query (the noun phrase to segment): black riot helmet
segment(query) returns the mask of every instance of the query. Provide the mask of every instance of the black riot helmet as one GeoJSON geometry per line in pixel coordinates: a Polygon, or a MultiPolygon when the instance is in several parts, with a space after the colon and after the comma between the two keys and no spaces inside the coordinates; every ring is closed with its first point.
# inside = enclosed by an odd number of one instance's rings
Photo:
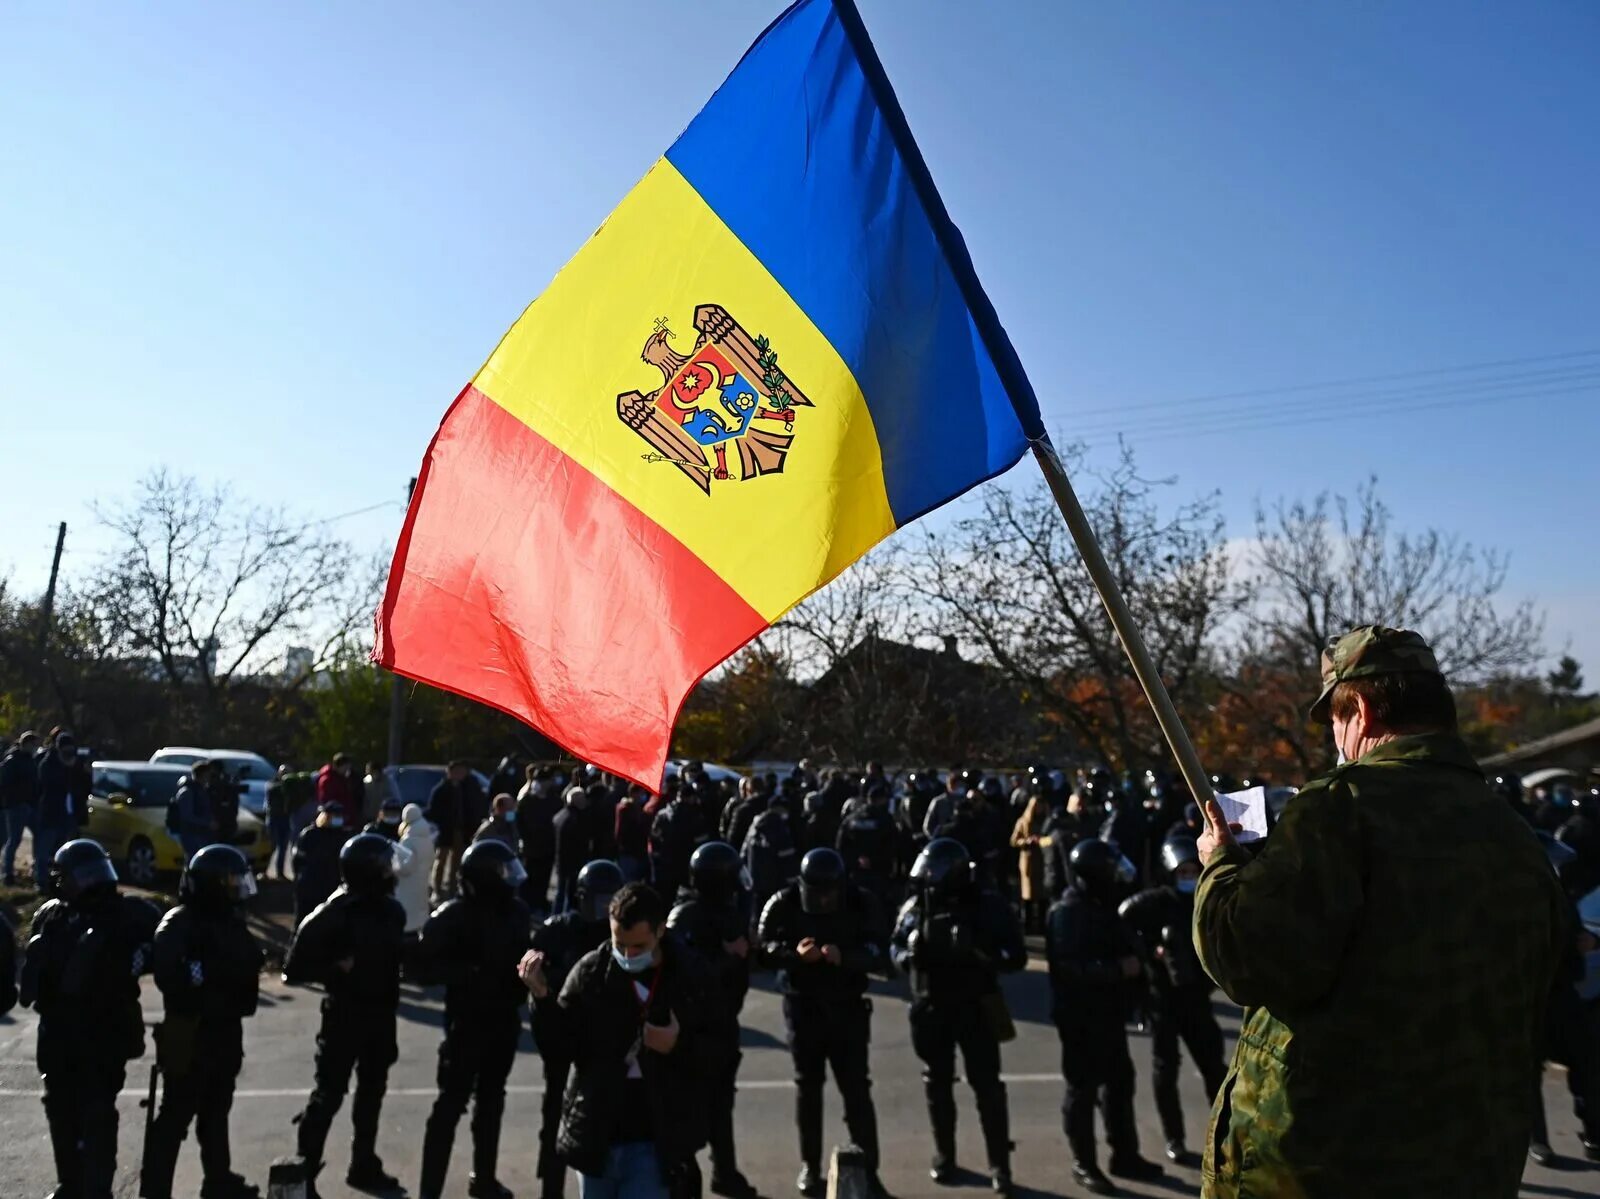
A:
{"type": "Polygon", "coordinates": [[[574,902],[581,921],[591,924],[603,923],[607,921],[612,898],[626,883],[618,863],[607,859],[597,859],[587,863],[578,873],[574,886],[574,902]]]}
{"type": "Polygon", "coordinates": [[[345,842],[339,854],[340,877],[343,883],[352,894],[359,896],[383,895],[393,892],[397,876],[396,847],[391,838],[379,833],[361,833],[345,842]]]}
{"type": "Polygon", "coordinates": [[[843,860],[835,850],[820,846],[808,852],[802,860],[800,871],[800,890],[802,910],[808,914],[832,914],[841,911],[843,907],[846,878],[846,868],[843,860]]]}
{"type": "Polygon", "coordinates": [[[109,856],[100,844],[92,839],[82,838],[68,841],[55,853],[47,877],[47,889],[51,895],[73,906],[90,906],[115,890],[118,876],[109,856]]]}
{"type": "Polygon", "coordinates": [[[240,850],[231,845],[213,844],[200,849],[188,862],[180,881],[179,896],[183,904],[212,911],[223,911],[254,896],[257,890],[253,872],[248,861],[240,850]]]}
{"type": "Polygon", "coordinates": [[[972,881],[972,864],[967,850],[959,841],[948,837],[934,838],[920,853],[911,868],[910,881],[923,890],[946,894],[965,889],[972,881]]]}
{"type": "Polygon", "coordinates": [[[462,893],[467,900],[493,902],[511,899],[527,878],[527,873],[516,853],[505,842],[495,839],[488,839],[472,844],[463,855],[459,867],[462,893]]]}
{"type": "Polygon", "coordinates": [[[700,897],[712,903],[724,902],[740,890],[743,864],[740,854],[732,845],[721,841],[712,841],[701,845],[694,852],[688,865],[691,884],[700,897]]]}
{"type": "Polygon", "coordinates": [[[1073,886],[1088,897],[1106,903],[1115,903],[1135,878],[1135,869],[1115,843],[1093,839],[1086,839],[1076,844],[1068,857],[1073,886]]]}
{"type": "Polygon", "coordinates": [[[1196,840],[1188,836],[1175,836],[1163,842],[1160,858],[1164,870],[1169,874],[1175,874],[1178,868],[1185,864],[1199,864],[1199,854],[1196,840]]]}

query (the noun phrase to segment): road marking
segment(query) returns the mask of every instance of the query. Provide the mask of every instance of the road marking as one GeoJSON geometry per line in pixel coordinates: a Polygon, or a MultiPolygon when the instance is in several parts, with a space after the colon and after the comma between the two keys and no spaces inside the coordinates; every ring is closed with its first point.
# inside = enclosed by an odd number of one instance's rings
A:
{"type": "MultiPolygon", "coordinates": [[[[235,1090],[234,1099],[273,1099],[306,1097],[310,1092],[310,1087],[269,1089],[249,1088],[235,1090]]],[[[766,1079],[762,1080],[740,1080],[737,1085],[741,1091],[780,1091],[793,1089],[794,1084],[792,1079],[766,1079]]],[[[1001,1074],[1001,1082],[1021,1085],[1062,1083],[1062,1076],[1051,1074],[1001,1074]]],[[[436,1087],[396,1087],[387,1089],[386,1097],[434,1097],[439,1093],[436,1087]]],[[[0,1088],[0,1098],[42,1098],[42,1089],[0,1088]]],[[[505,1089],[508,1095],[541,1096],[546,1088],[535,1085],[508,1085],[505,1089]]],[[[143,1099],[147,1092],[141,1088],[126,1088],[118,1094],[120,1099],[143,1099]]]]}

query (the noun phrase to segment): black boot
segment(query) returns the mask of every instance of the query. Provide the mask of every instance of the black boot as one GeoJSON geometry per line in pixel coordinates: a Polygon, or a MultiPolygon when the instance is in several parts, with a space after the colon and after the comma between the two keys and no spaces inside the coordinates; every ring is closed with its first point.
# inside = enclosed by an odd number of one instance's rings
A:
{"type": "Polygon", "coordinates": [[[1071,1171],[1073,1180],[1080,1188],[1088,1193],[1098,1195],[1118,1195],[1117,1189],[1098,1167],[1092,1157],[1074,1161],[1071,1171]]]}
{"type": "Polygon", "coordinates": [[[380,1158],[374,1153],[369,1152],[353,1156],[346,1178],[347,1185],[357,1190],[372,1192],[388,1192],[399,1189],[399,1180],[386,1172],[380,1158]]]}
{"type": "Polygon", "coordinates": [[[1199,1158],[1187,1149],[1182,1138],[1168,1138],[1165,1143],[1165,1154],[1168,1159],[1178,1165],[1192,1167],[1199,1164],[1199,1158]]]}
{"type": "Polygon", "coordinates": [[[807,1199],[817,1199],[825,1194],[827,1187],[826,1180],[817,1165],[811,1162],[804,1162],[800,1170],[796,1182],[796,1190],[807,1199]]]}
{"type": "Polygon", "coordinates": [[[471,1199],[514,1199],[513,1192],[491,1176],[481,1176],[474,1172],[469,1178],[467,1192],[471,1199]]]}
{"type": "Polygon", "coordinates": [[[200,1192],[200,1199],[259,1199],[259,1188],[245,1180],[242,1176],[231,1172],[204,1179],[200,1192]]]}
{"type": "Polygon", "coordinates": [[[1106,1118],[1108,1139],[1112,1148],[1108,1168],[1110,1175],[1137,1181],[1152,1182],[1165,1178],[1165,1171],[1159,1166],[1143,1157],[1139,1151],[1137,1127],[1130,1090],[1126,1095],[1107,1096],[1103,1109],[1106,1118]]]}
{"type": "Polygon", "coordinates": [[[756,1189],[742,1173],[736,1170],[732,1174],[723,1175],[713,1172],[709,1184],[709,1188],[713,1194],[729,1199],[759,1199],[756,1189]]]}

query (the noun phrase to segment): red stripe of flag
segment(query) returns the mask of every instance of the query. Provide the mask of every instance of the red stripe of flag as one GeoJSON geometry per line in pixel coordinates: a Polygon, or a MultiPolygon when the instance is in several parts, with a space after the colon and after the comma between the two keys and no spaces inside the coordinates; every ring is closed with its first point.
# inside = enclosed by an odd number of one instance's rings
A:
{"type": "Polygon", "coordinates": [[[379,622],[375,661],[399,674],[482,701],[542,730],[563,730],[566,749],[585,760],[602,759],[620,773],[654,790],[660,785],[673,723],[682,702],[700,677],[766,627],[766,622],[730,586],[662,528],[522,422],[470,385],[460,394],[431,445],[395,556],[379,622]]]}

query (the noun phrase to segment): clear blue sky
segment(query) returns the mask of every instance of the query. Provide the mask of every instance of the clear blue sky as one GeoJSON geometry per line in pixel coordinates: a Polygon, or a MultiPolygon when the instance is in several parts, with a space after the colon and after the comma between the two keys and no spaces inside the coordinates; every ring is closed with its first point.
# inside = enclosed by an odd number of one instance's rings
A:
{"type": "MultiPolygon", "coordinates": [[[[447,404],[519,312],[673,139],[780,5],[743,0],[508,3],[13,5],[0,24],[0,568],[22,587],[41,587],[57,519],[71,522],[69,574],[89,567],[97,544],[86,507],[160,463],[234,481],[241,492],[323,517],[399,498],[447,404]]],[[[860,0],[864,15],[951,212],[1060,436],[1108,428],[1105,408],[1600,349],[1600,7],[1590,3],[1115,4],[1085,1],[975,6],[950,0],[860,0]]],[[[1179,475],[1185,493],[1221,487],[1231,535],[1248,536],[1254,498],[1352,487],[1373,472],[1405,525],[1436,525],[1513,553],[1513,587],[1548,606],[1552,649],[1569,639],[1600,682],[1600,502],[1596,502],[1600,357],[1524,365],[1578,391],[1446,390],[1446,405],[1380,416],[1370,405],[1315,405],[1321,393],[1279,393],[1210,407],[1283,406],[1283,423],[1195,437],[1195,404],[1127,410],[1148,472],[1179,475]],[[1459,398],[1517,394],[1520,400],[1461,405],[1459,398]]],[[[337,526],[364,545],[393,540],[398,507],[337,526]]]]}

